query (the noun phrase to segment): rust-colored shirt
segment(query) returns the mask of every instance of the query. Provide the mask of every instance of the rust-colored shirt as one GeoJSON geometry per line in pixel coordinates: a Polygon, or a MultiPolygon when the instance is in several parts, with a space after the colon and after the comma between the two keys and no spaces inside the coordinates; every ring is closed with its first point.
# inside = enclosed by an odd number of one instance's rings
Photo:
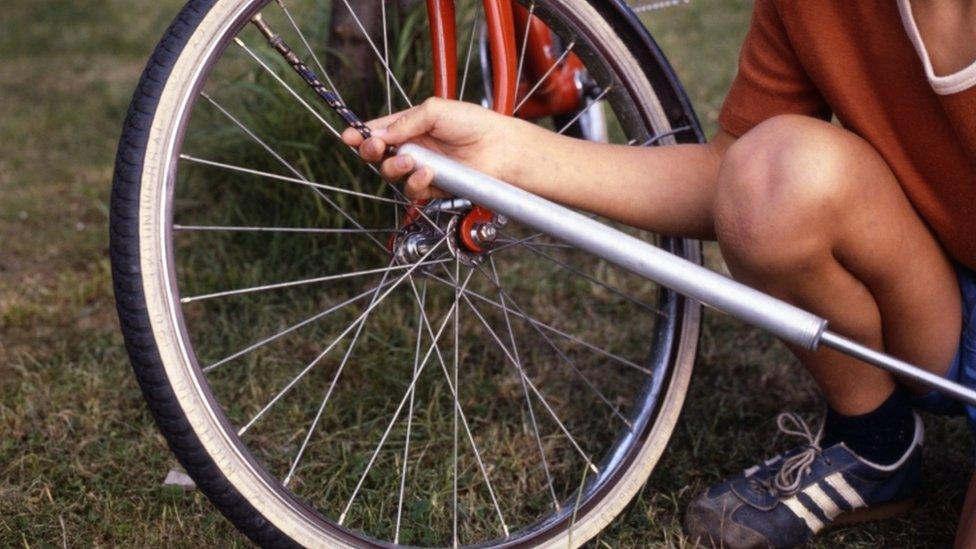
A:
{"type": "Polygon", "coordinates": [[[935,75],[914,21],[908,0],[756,0],[751,26],[740,55],[739,72],[724,103],[718,122],[728,132],[738,137],[765,119],[780,114],[799,114],[827,118],[834,114],[843,126],[870,142],[890,166],[911,202],[953,258],[976,270],[976,62],[951,76],[935,75]]]}

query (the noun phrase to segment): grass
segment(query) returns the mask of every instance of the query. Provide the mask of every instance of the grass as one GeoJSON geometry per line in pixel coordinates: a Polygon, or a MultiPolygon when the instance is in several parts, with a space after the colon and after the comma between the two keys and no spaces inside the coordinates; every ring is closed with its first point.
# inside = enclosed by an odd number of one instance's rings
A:
{"type": "MultiPolygon", "coordinates": [[[[151,47],[180,4],[172,0],[10,1],[0,24],[0,97],[0,232],[3,242],[0,264],[0,546],[95,545],[157,546],[243,545],[244,541],[200,494],[162,486],[162,478],[175,464],[145,409],[122,348],[112,305],[106,234],[108,190],[115,144],[128,98],[151,47]]],[[[815,389],[782,346],[765,335],[719,315],[708,315],[696,374],[682,418],[666,454],[637,499],[592,545],[598,547],[687,546],[680,527],[683,507],[704,487],[791,443],[775,436],[774,415],[791,408],[813,416],[820,408],[815,389]]],[[[713,130],[721,98],[734,72],[736,50],[748,23],[749,3],[740,0],[696,1],[689,7],[651,13],[646,19],[684,81],[706,126],[713,130]]],[[[944,546],[949,543],[970,467],[971,442],[961,421],[929,418],[927,475],[920,507],[898,520],[833,531],[816,542],[816,546],[901,547],[944,546]]],[[[429,510],[418,504],[410,510],[421,523],[429,510]]],[[[477,389],[501,395],[513,387],[488,386],[477,389]]],[[[372,403],[346,407],[354,418],[372,403]]],[[[720,267],[714,249],[708,249],[713,265],[720,267]]],[[[387,331],[398,338],[393,322],[387,331]]]]}

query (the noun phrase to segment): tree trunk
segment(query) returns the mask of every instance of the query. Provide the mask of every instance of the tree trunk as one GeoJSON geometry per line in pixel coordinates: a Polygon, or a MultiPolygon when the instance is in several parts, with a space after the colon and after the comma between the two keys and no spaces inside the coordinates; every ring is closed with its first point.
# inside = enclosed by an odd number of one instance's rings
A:
{"type": "MultiPolygon", "coordinates": [[[[331,10],[331,26],[329,37],[328,71],[342,88],[340,91],[347,100],[366,97],[368,90],[367,86],[376,84],[375,77],[376,55],[346,4],[343,0],[334,0],[331,10]]],[[[372,0],[364,2],[353,0],[348,3],[356,10],[356,15],[379,50],[383,52],[383,32],[381,3],[387,0],[372,0]]]]}
{"type": "MultiPolygon", "coordinates": [[[[376,97],[375,92],[382,87],[377,79],[377,71],[382,75],[383,67],[377,63],[376,55],[343,0],[334,0],[331,9],[331,26],[328,45],[330,53],[327,63],[328,73],[341,75],[341,90],[346,99],[354,102],[349,105],[365,106],[365,102],[376,97]]],[[[384,48],[383,35],[382,2],[386,3],[391,59],[396,55],[394,49],[399,26],[412,10],[423,8],[423,0],[349,0],[357,16],[381,54],[384,48]]]]}

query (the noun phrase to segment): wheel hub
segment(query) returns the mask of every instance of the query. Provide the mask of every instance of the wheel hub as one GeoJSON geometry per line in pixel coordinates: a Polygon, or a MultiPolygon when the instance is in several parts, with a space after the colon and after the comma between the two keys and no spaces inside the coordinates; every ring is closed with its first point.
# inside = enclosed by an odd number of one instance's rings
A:
{"type": "Polygon", "coordinates": [[[417,263],[446,236],[446,244],[451,254],[467,266],[479,265],[485,260],[497,241],[500,231],[509,221],[503,216],[498,214],[478,215],[480,208],[471,206],[467,201],[455,200],[434,200],[414,211],[408,212],[405,224],[391,242],[391,250],[397,263],[403,265],[417,263]]]}

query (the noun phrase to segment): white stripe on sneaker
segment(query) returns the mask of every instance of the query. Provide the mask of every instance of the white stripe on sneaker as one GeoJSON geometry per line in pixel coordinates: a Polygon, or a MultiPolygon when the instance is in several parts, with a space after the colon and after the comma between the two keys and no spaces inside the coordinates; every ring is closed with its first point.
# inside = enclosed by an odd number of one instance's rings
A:
{"type": "Polygon", "coordinates": [[[809,529],[815,534],[824,528],[824,524],[799,500],[797,495],[795,495],[781,502],[796,516],[804,521],[809,529]]]}
{"type": "Polygon", "coordinates": [[[861,497],[850,485],[843,476],[842,472],[837,472],[827,477],[825,480],[833,489],[837,491],[844,500],[854,509],[862,508],[867,506],[861,497]]]}
{"type": "Polygon", "coordinates": [[[842,511],[835,501],[817,484],[813,484],[803,491],[819,508],[822,513],[831,521],[837,517],[842,511]]]}

